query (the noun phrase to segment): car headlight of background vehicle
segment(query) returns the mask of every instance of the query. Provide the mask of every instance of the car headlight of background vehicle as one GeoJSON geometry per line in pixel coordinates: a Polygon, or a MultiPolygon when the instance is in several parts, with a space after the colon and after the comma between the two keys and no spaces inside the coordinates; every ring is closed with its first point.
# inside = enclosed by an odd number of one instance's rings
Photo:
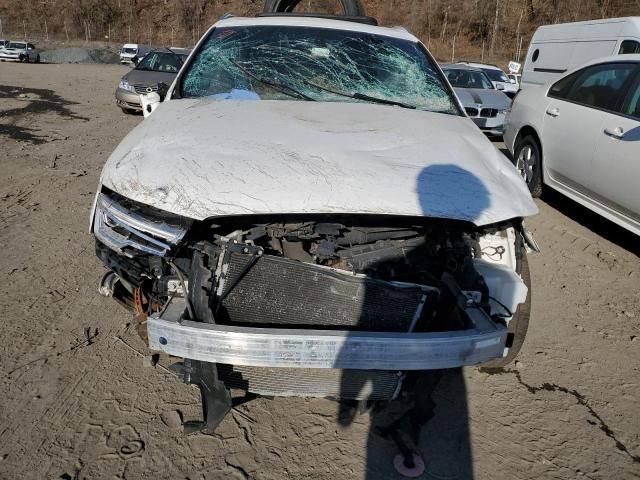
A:
{"type": "Polygon", "coordinates": [[[120,82],[119,87],[125,90],[133,92],[134,91],[133,87],[129,84],[128,80],[124,79],[123,78],[120,82]]]}
{"type": "Polygon", "coordinates": [[[182,240],[192,222],[186,219],[142,205],[138,204],[116,194],[108,195],[104,193],[100,193],[97,200],[93,227],[96,238],[110,249],[129,257],[146,254],[163,257],[182,240]]]}

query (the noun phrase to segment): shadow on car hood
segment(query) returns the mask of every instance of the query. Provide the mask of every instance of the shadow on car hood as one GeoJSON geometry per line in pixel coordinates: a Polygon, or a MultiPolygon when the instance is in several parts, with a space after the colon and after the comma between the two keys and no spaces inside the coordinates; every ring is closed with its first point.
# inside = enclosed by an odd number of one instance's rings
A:
{"type": "Polygon", "coordinates": [[[195,219],[232,215],[306,213],[379,214],[434,217],[468,221],[480,226],[537,213],[537,209],[524,183],[513,166],[484,136],[469,118],[365,103],[336,103],[289,101],[216,101],[209,99],[168,100],[127,136],[112,154],[103,170],[101,181],[107,187],[136,201],[195,219]]]}

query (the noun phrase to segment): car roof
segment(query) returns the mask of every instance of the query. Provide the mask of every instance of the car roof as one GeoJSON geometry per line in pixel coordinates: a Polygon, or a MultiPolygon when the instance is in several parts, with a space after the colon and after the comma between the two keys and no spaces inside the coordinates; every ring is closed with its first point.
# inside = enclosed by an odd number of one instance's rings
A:
{"type": "Polygon", "coordinates": [[[577,68],[582,68],[586,66],[602,63],[605,63],[619,61],[623,61],[640,62],[640,54],[619,54],[595,59],[583,64],[577,68]]]}
{"type": "Polygon", "coordinates": [[[459,64],[464,64],[478,68],[482,69],[501,70],[503,70],[501,68],[496,65],[492,64],[487,64],[476,62],[472,62],[464,60],[457,62],[459,64]]]}
{"type": "Polygon", "coordinates": [[[440,64],[440,65],[443,70],[447,69],[452,70],[450,69],[464,70],[480,72],[482,72],[483,71],[479,68],[465,63],[452,63],[454,64],[448,63],[450,64],[440,64]]]}
{"type": "Polygon", "coordinates": [[[339,17],[329,19],[325,18],[308,16],[277,16],[255,17],[238,17],[232,16],[219,20],[211,28],[220,27],[268,26],[293,26],[323,28],[367,33],[396,38],[418,43],[420,41],[404,28],[377,26],[345,20],[340,20],[339,17]]]}

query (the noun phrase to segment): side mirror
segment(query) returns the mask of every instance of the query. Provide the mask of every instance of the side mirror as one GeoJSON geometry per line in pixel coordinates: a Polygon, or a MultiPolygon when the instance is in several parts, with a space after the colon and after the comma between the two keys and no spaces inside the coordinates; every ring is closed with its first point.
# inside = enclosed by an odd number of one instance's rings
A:
{"type": "Polygon", "coordinates": [[[510,78],[510,83],[512,84],[516,84],[516,80],[514,78],[510,78]]]}
{"type": "Polygon", "coordinates": [[[505,89],[505,88],[504,84],[500,83],[499,82],[496,86],[497,90],[504,91],[505,89]]]}

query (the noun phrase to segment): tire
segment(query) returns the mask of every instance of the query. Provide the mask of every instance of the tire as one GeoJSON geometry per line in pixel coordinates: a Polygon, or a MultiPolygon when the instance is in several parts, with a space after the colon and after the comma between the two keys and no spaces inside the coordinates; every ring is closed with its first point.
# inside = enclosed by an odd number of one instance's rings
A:
{"type": "Polygon", "coordinates": [[[512,339],[512,343],[507,356],[484,363],[480,365],[481,369],[498,369],[506,366],[513,362],[519,353],[523,345],[528,329],[531,310],[531,281],[528,261],[525,254],[521,261],[521,269],[520,274],[529,291],[525,303],[520,305],[508,325],[509,334],[512,339]]]}
{"type": "Polygon", "coordinates": [[[134,110],[123,107],[121,107],[121,109],[125,114],[130,115],[134,114],[135,112],[134,110]]]}
{"type": "Polygon", "coordinates": [[[29,59],[28,61],[28,56],[22,55],[19,58],[20,62],[23,63],[28,63],[29,59]]]}
{"type": "MultiPolygon", "coordinates": [[[[263,11],[265,13],[288,13],[293,12],[301,0],[265,0],[263,11]]],[[[366,16],[366,12],[362,4],[361,0],[340,0],[343,8],[343,15],[348,16],[366,16]]]]}
{"type": "Polygon", "coordinates": [[[520,174],[527,184],[530,192],[533,197],[540,197],[542,193],[542,158],[540,146],[537,140],[532,135],[527,135],[517,140],[514,155],[514,163],[520,174]]]}
{"type": "Polygon", "coordinates": [[[38,54],[36,58],[35,63],[40,63],[41,59],[40,60],[40,55],[38,54]]]}

